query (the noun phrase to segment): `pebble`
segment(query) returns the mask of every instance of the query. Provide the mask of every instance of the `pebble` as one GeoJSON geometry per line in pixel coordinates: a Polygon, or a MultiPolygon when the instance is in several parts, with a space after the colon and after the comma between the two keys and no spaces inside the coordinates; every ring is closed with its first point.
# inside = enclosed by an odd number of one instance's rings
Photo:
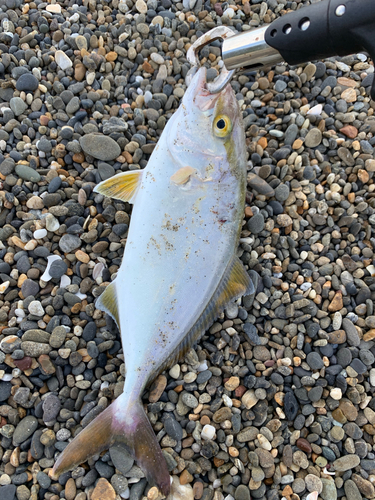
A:
{"type": "Polygon", "coordinates": [[[99,479],[92,493],[91,498],[93,500],[115,500],[116,498],[116,493],[114,489],[110,483],[104,478],[99,478],[99,479]]]}
{"type": "Polygon", "coordinates": [[[16,428],[13,435],[13,442],[15,446],[17,446],[27,440],[34,432],[38,428],[38,423],[37,419],[33,416],[26,416],[22,419],[21,419],[16,428]]]}
{"type": "Polygon", "coordinates": [[[337,459],[333,462],[333,466],[335,470],[339,472],[343,472],[351,469],[357,466],[360,462],[360,458],[356,455],[352,454],[348,454],[341,457],[337,459]]]}
{"type": "Polygon", "coordinates": [[[89,155],[100,160],[104,161],[108,161],[113,160],[119,156],[121,152],[119,145],[111,138],[103,135],[88,134],[80,139],[80,144],[84,152],[89,155]]]}
{"type": "Polygon", "coordinates": [[[317,128],[312,128],[308,133],[305,138],[305,146],[310,148],[314,148],[318,146],[321,142],[322,138],[322,134],[320,130],[317,128]]]}
{"type": "Polygon", "coordinates": [[[59,67],[64,71],[72,67],[73,65],[72,61],[70,59],[63,51],[59,50],[58,49],[55,53],[55,60],[59,67]]]}
{"type": "Polygon", "coordinates": [[[216,432],[215,427],[212,426],[207,424],[203,427],[201,435],[202,439],[208,440],[212,440],[216,432]]]}

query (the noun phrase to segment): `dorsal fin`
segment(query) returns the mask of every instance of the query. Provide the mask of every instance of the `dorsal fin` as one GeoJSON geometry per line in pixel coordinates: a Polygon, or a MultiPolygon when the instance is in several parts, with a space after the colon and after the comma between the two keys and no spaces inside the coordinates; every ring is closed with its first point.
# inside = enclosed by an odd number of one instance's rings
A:
{"type": "Polygon", "coordinates": [[[96,303],[96,307],[110,315],[116,323],[119,329],[120,329],[118,310],[118,304],[117,297],[115,281],[114,283],[113,281],[99,297],[96,303]]]}
{"type": "Polygon", "coordinates": [[[108,197],[120,200],[125,202],[134,203],[137,192],[142,180],[143,170],[134,170],[121,173],[103,181],[96,186],[95,185],[94,191],[108,197]]]}

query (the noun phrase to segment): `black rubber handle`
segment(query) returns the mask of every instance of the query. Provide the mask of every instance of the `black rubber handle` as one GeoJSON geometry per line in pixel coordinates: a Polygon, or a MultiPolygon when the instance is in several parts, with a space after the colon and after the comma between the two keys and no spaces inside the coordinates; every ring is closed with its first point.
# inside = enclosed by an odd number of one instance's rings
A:
{"type": "MultiPolygon", "coordinates": [[[[324,0],[319,2],[285,15],[273,22],[268,28],[265,34],[266,43],[279,51],[285,61],[292,65],[296,65],[307,61],[328,58],[336,55],[343,56],[360,52],[367,52],[374,61],[375,59],[375,0],[324,0]]],[[[375,79],[371,91],[371,96],[375,101],[375,79]]]]}

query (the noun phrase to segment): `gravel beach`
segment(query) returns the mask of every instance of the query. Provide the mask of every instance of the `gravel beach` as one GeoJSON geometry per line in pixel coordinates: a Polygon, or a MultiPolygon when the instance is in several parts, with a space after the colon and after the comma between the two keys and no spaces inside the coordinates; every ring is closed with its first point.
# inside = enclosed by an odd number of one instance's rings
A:
{"type": "MultiPolygon", "coordinates": [[[[142,399],[165,456],[175,485],[173,500],[375,500],[375,268],[374,264],[375,228],[375,103],[368,94],[374,78],[374,65],[363,53],[293,67],[281,64],[266,72],[237,73],[232,82],[244,120],[248,158],[247,203],[238,253],[253,279],[257,292],[231,305],[180,363],[158,377],[142,399]]],[[[95,185],[119,172],[144,168],[169,118],[177,108],[186,89],[187,49],[204,32],[223,23],[240,32],[268,23],[288,12],[315,2],[300,0],[233,0],[221,3],[199,0],[84,0],[49,3],[38,1],[0,0],[0,500],[159,500],[156,493],[121,444],[53,481],[48,474],[57,456],[74,437],[122,392],[125,370],[119,332],[113,321],[95,307],[95,301],[114,278],[122,262],[132,206],[92,192],[95,185]]],[[[216,42],[200,51],[211,80],[221,71],[220,44],[216,42]]]]}

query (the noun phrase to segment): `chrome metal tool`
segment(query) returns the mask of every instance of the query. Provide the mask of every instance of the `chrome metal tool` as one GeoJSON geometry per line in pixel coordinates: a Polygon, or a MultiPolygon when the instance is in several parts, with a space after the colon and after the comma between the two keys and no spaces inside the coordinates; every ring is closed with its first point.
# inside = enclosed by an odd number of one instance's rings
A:
{"type": "MultiPolygon", "coordinates": [[[[374,61],[375,57],[375,0],[323,0],[285,15],[268,25],[252,30],[246,31],[224,39],[222,47],[222,57],[227,70],[249,67],[256,70],[285,61],[291,65],[296,65],[304,62],[328,58],[334,56],[343,56],[366,51],[374,61]]],[[[375,101],[375,79],[371,91],[371,96],[375,101]]]]}

